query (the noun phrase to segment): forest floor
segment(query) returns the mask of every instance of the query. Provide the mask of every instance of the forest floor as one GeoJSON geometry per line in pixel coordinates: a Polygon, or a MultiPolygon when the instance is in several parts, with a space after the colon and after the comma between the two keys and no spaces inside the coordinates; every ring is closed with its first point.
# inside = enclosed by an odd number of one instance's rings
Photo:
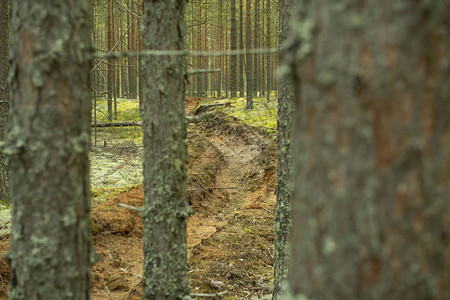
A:
{"type": "MultiPolygon", "coordinates": [[[[273,224],[276,197],[274,193],[276,185],[276,145],[272,134],[260,127],[250,127],[240,120],[220,111],[205,121],[188,124],[188,173],[187,196],[194,213],[188,220],[187,236],[188,258],[188,272],[192,293],[214,293],[227,292],[220,299],[259,299],[270,296],[273,277],[273,224]]],[[[143,257],[142,248],[143,224],[138,212],[118,207],[117,202],[137,207],[143,206],[143,188],[135,184],[140,178],[133,175],[120,178],[104,179],[113,173],[109,171],[99,172],[104,184],[115,184],[114,180],[121,180],[125,191],[105,196],[92,210],[93,247],[101,260],[92,267],[92,299],[142,299],[142,277],[143,257]]],[[[142,148],[138,143],[118,144],[105,147],[101,154],[120,164],[113,167],[115,172],[135,166],[142,158],[142,148]]],[[[0,261],[0,299],[7,299],[9,272],[6,262],[0,261]]],[[[187,114],[197,111],[200,106],[206,103],[194,98],[187,98],[186,103],[187,114]]],[[[4,254],[8,246],[8,240],[3,238],[0,242],[0,255],[4,254]]],[[[213,106],[205,109],[218,109],[213,106]]]]}

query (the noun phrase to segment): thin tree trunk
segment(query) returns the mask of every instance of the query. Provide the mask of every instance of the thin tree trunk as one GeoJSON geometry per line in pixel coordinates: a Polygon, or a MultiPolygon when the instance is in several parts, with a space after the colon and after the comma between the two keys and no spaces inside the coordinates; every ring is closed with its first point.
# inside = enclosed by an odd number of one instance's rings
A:
{"type": "MultiPolygon", "coordinates": [[[[143,80],[142,61],[142,57],[138,57],[138,73],[139,77],[138,84],[138,89],[140,114],[142,117],[143,103],[144,99],[143,94],[143,85],[142,83],[144,79],[143,80]]],[[[138,47],[139,51],[142,51],[143,47],[142,46],[142,39],[141,28],[140,23],[141,25],[141,19],[139,19],[138,22],[137,27],[137,31],[138,47]]],[[[139,15],[141,15],[143,11],[143,0],[139,0],[138,7],[138,11],[139,15]]]]}
{"type": "MultiPolygon", "coordinates": [[[[269,49],[271,48],[271,17],[270,19],[271,13],[271,0],[267,0],[266,9],[266,27],[267,31],[266,32],[266,48],[269,49]]],[[[267,101],[270,101],[270,94],[272,89],[271,84],[271,78],[272,74],[271,69],[271,56],[267,54],[266,59],[266,77],[267,101]]]]}
{"type": "Polygon", "coordinates": [[[10,155],[10,184],[13,216],[10,248],[7,255],[10,262],[11,277],[9,298],[15,300],[46,299],[90,299],[90,282],[91,252],[89,168],[88,152],[89,148],[90,102],[89,79],[91,52],[91,1],[60,1],[57,6],[53,1],[30,1],[16,0],[13,6],[12,45],[12,76],[11,85],[13,104],[11,117],[12,127],[6,152],[10,155]]]}
{"type": "MultiPolygon", "coordinates": [[[[252,77],[253,55],[248,52],[246,54],[245,70],[246,68],[246,84],[247,98],[246,109],[253,109],[253,79],[252,77]]],[[[252,31],[251,22],[251,0],[247,0],[246,3],[246,49],[247,51],[252,48],[252,40],[251,29],[252,31]]]]}
{"type": "MultiPolygon", "coordinates": [[[[107,67],[108,101],[107,99],[108,115],[108,120],[111,121],[113,120],[113,98],[114,90],[113,92],[114,86],[114,69],[112,65],[115,61],[111,59],[108,59],[107,67]]],[[[114,40],[113,34],[114,30],[113,21],[113,1],[108,1],[107,25],[108,30],[107,37],[107,50],[110,51],[112,50],[114,44],[114,40]]]]}
{"type": "MultiPolygon", "coordinates": [[[[224,68],[225,72],[223,77],[225,89],[225,97],[228,98],[229,88],[229,82],[230,84],[229,78],[230,74],[229,67],[229,56],[224,56],[224,68]]],[[[224,50],[229,50],[229,41],[228,26],[229,22],[228,18],[225,18],[225,39],[224,50]]]]}
{"type": "MultiPolygon", "coordinates": [[[[204,12],[205,16],[204,29],[204,41],[203,43],[204,49],[203,49],[206,53],[208,50],[208,26],[207,28],[208,20],[208,3],[207,5],[206,3],[204,12]]],[[[209,73],[205,73],[200,75],[202,77],[203,81],[204,94],[206,97],[208,90],[208,79],[209,73]]],[[[208,64],[208,56],[206,56],[202,59],[204,60],[203,65],[204,65],[204,69],[208,69],[209,65],[208,64]]]]}
{"type": "MultiPolygon", "coordinates": [[[[219,51],[223,50],[222,47],[223,33],[223,29],[222,25],[223,21],[223,11],[222,13],[223,7],[223,0],[219,0],[218,22],[219,34],[219,38],[218,42],[219,46],[219,51]]],[[[223,58],[221,55],[219,58],[219,67],[222,71],[218,73],[217,86],[218,84],[218,92],[217,97],[219,98],[221,97],[222,87],[222,78],[224,73],[223,64],[223,58]]]]}
{"type": "MultiPolygon", "coordinates": [[[[8,82],[9,64],[8,60],[9,46],[9,17],[8,0],[0,0],[0,142],[5,140],[8,119],[8,115],[10,104],[8,82]]],[[[0,202],[9,202],[9,190],[8,169],[6,159],[0,150],[0,202]]]]}
{"type": "MultiPolygon", "coordinates": [[[[236,5],[235,0],[231,0],[231,18],[230,16],[231,24],[230,45],[230,49],[232,50],[236,50],[237,48],[237,34],[238,34],[237,30],[236,7],[236,5]]],[[[230,57],[231,61],[230,68],[231,78],[230,89],[231,93],[230,97],[237,97],[237,57],[238,56],[234,55],[230,57]]]]}
{"type": "MultiPolygon", "coordinates": [[[[239,57],[239,95],[240,97],[244,97],[244,71],[245,57],[242,53],[239,57]]],[[[243,34],[244,30],[243,21],[244,17],[243,12],[243,0],[240,0],[239,11],[240,11],[239,16],[239,49],[242,50],[244,49],[244,43],[243,34]]]]}
{"type": "MultiPolygon", "coordinates": [[[[257,49],[258,48],[259,28],[259,0],[254,0],[254,26],[253,33],[254,31],[253,42],[253,48],[257,49]]],[[[258,70],[258,54],[256,53],[254,54],[253,55],[253,92],[255,97],[258,97],[259,86],[258,75],[259,77],[258,70]]]]}
{"type": "Polygon", "coordinates": [[[300,143],[296,159],[296,185],[292,240],[292,265],[289,277],[290,293],[311,299],[435,299],[439,300],[450,299],[450,219],[450,134],[450,107],[449,103],[450,85],[450,39],[449,2],[421,2],[414,5],[399,5],[398,1],[339,0],[330,5],[329,1],[303,1],[296,11],[296,39],[291,48],[302,47],[290,55],[290,60],[297,62],[292,69],[297,110],[296,140],[300,143]],[[347,16],[353,16],[350,24],[347,16]]]}
{"type": "MultiPolygon", "coordinates": [[[[143,57],[144,87],[144,106],[143,122],[144,144],[144,186],[145,200],[142,214],[144,221],[144,272],[143,277],[144,299],[181,299],[189,294],[189,284],[187,276],[186,224],[190,211],[185,195],[186,173],[186,134],[184,108],[184,84],[186,68],[185,57],[158,57],[143,57]]],[[[145,0],[142,37],[144,49],[177,50],[184,50],[185,22],[184,23],[185,0],[163,1],[155,1],[145,0]]]]}
{"type": "MultiPolygon", "coordinates": [[[[203,41],[202,34],[202,28],[201,24],[202,20],[202,5],[201,1],[198,1],[197,10],[197,19],[198,23],[197,28],[197,47],[198,51],[202,51],[202,39],[203,41]]],[[[197,95],[199,96],[203,96],[203,84],[202,75],[204,74],[198,74],[197,77],[197,95]]],[[[197,61],[197,69],[202,69],[202,58],[198,56],[197,61]]]]}

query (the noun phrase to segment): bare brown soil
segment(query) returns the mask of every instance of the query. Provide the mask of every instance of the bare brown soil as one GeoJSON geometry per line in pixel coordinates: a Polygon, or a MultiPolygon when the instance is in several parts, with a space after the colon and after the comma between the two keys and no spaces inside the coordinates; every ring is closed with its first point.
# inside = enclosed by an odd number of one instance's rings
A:
{"type": "MultiPolygon", "coordinates": [[[[258,299],[260,296],[270,294],[271,282],[273,278],[272,263],[273,224],[275,203],[275,142],[263,131],[240,124],[237,119],[219,114],[202,122],[188,126],[188,177],[187,192],[189,202],[195,213],[189,218],[187,233],[189,275],[192,293],[214,293],[227,291],[222,299],[258,299]]],[[[143,201],[142,186],[121,194],[94,208],[92,214],[93,246],[100,259],[92,268],[92,299],[142,299],[142,275],[143,257],[142,248],[143,224],[138,212],[116,206],[120,203],[141,208],[143,201]]],[[[0,260],[0,299],[7,299],[7,289],[9,281],[9,272],[7,264],[0,260]]],[[[194,109],[200,99],[190,99],[187,104],[187,112],[194,109]]],[[[8,240],[1,240],[0,245],[0,254],[4,254],[8,246],[8,240]]]]}

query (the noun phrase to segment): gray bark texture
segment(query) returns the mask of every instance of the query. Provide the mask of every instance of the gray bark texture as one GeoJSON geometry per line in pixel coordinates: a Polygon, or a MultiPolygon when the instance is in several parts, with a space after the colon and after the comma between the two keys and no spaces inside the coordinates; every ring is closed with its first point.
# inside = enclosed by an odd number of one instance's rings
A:
{"type": "Polygon", "coordinates": [[[297,116],[295,131],[300,151],[296,152],[296,187],[293,211],[292,258],[289,279],[290,292],[298,299],[302,295],[309,299],[450,299],[450,163],[450,76],[449,1],[405,1],[341,0],[337,1],[309,0],[298,2],[292,29],[298,41],[290,47],[297,50],[293,58],[302,59],[293,70],[297,116]]]}
{"type": "MultiPolygon", "coordinates": [[[[5,140],[9,108],[9,93],[8,82],[9,64],[8,60],[9,50],[9,15],[8,0],[0,0],[0,142],[5,140]]],[[[9,202],[8,169],[5,156],[0,151],[0,202],[9,202]]]]}
{"type": "MultiPolygon", "coordinates": [[[[278,90],[277,133],[277,198],[274,227],[274,284],[273,299],[279,299],[280,295],[284,293],[285,282],[288,273],[289,259],[289,243],[292,224],[291,217],[293,190],[292,166],[293,162],[292,154],[293,150],[292,143],[292,135],[294,123],[295,111],[295,107],[293,99],[293,89],[291,80],[285,77],[279,81],[278,90]]],[[[286,44],[289,33],[289,23],[292,5],[292,0],[280,0],[280,27],[279,40],[282,47],[286,44]]],[[[286,61],[285,64],[290,64],[290,61],[286,61]]]]}
{"type": "MultiPolygon", "coordinates": [[[[143,57],[143,123],[144,145],[144,186],[145,200],[142,214],[144,221],[144,273],[143,277],[144,299],[179,299],[189,294],[189,285],[187,277],[186,226],[190,210],[185,196],[186,172],[186,136],[184,103],[186,59],[180,56],[143,57]]],[[[145,0],[142,22],[142,37],[144,49],[173,50],[184,50],[185,23],[184,18],[186,0],[145,0]]]]}
{"type": "Polygon", "coordinates": [[[7,255],[11,269],[10,299],[16,300],[47,299],[89,299],[91,262],[89,166],[88,160],[90,111],[89,74],[92,45],[90,33],[91,23],[91,1],[70,0],[57,2],[46,0],[33,1],[15,0],[12,4],[12,67],[10,85],[12,96],[11,130],[8,134],[5,152],[9,157],[10,175],[10,187],[13,215],[10,248],[7,255]]]}

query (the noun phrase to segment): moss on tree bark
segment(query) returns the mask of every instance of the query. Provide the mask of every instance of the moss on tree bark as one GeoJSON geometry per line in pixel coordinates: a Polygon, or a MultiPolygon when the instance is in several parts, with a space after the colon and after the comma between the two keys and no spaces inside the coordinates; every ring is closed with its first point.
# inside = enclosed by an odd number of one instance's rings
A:
{"type": "MultiPolygon", "coordinates": [[[[189,294],[189,286],[187,275],[186,228],[190,209],[185,196],[186,172],[186,136],[184,102],[184,84],[186,68],[185,57],[175,56],[144,57],[142,66],[143,80],[143,119],[144,147],[144,186],[145,200],[142,214],[144,219],[144,274],[143,279],[145,299],[179,299],[189,294]]],[[[184,50],[185,21],[184,23],[185,0],[155,1],[145,0],[144,5],[144,14],[142,20],[142,39],[144,49],[184,50]]]]}

